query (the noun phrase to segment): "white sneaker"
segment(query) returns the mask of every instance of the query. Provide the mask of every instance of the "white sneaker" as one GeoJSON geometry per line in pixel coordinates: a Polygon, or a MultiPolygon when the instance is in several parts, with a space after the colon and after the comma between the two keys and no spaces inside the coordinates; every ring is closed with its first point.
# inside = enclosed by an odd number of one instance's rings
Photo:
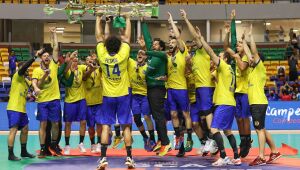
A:
{"type": "Polygon", "coordinates": [[[66,145],[64,149],[64,155],[70,155],[70,149],[71,151],[70,145],[66,145]]]}
{"type": "Polygon", "coordinates": [[[227,165],[231,163],[231,160],[227,157],[226,156],[223,160],[223,158],[219,158],[216,162],[212,163],[212,166],[223,166],[227,165]]]}
{"type": "Polygon", "coordinates": [[[135,168],[135,163],[133,159],[129,157],[127,157],[125,163],[126,166],[127,164],[128,168],[128,169],[132,169],[135,168]]]}
{"type": "Polygon", "coordinates": [[[199,149],[197,151],[198,156],[199,155],[203,155],[204,152],[205,154],[204,149],[205,145],[201,144],[199,149]]]}
{"type": "Polygon", "coordinates": [[[212,154],[216,153],[217,151],[218,153],[218,148],[216,142],[213,140],[211,140],[209,147],[209,152],[212,154]]]}
{"type": "Polygon", "coordinates": [[[210,151],[210,147],[211,139],[207,139],[209,140],[206,140],[205,145],[203,149],[203,152],[209,152],[210,151]]]}
{"type": "Polygon", "coordinates": [[[242,164],[241,159],[239,158],[235,159],[232,159],[230,163],[228,164],[238,166],[242,164]]]}
{"type": "Polygon", "coordinates": [[[79,148],[81,153],[86,153],[86,150],[83,143],[81,143],[78,145],[78,149],[79,148]]]}
{"type": "Polygon", "coordinates": [[[108,161],[107,163],[106,157],[101,158],[103,159],[100,158],[98,161],[98,163],[97,170],[101,170],[106,168],[108,165],[108,161]]]}
{"type": "Polygon", "coordinates": [[[97,144],[96,145],[96,153],[100,153],[101,151],[101,144],[99,143],[97,144]]]}
{"type": "Polygon", "coordinates": [[[92,144],[91,147],[91,153],[96,153],[96,149],[97,145],[96,144],[92,144]]]}

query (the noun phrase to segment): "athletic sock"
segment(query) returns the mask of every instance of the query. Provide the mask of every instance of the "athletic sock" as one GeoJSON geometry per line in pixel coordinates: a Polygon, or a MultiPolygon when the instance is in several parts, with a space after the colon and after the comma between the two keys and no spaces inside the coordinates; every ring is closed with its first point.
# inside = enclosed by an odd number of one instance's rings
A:
{"type": "Polygon", "coordinates": [[[101,144],[101,155],[102,159],[104,157],[106,157],[107,148],[107,144],[101,144]]]}
{"type": "Polygon", "coordinates": [[[180,137],[180,131],[179,127],[174,127],[175,135],[177,138],[180,137]]]}
{"type": "Polygon", "coordinates": [[[133,158],[132,157],[132,146],[126,146],[127,157],[133,158]]]}
{"type": "Polygon", "coordinates": [[[150,136],[150,140],[156,141],[155,140],[154,130],[148,130],[150,136]]]}
{"type": "Polygon", "coordinates": [[[95,137],[93,136],[94,137],[90,137],[91,145],[94,145],[95,143],[95,137]]]}
{"type": "Polygon", "coordinates": [[[80,134],[80,139],[79,144],[82,143],[83,143],[85,136],[81,136],[80,134]]]}
{"type": "Polygon", "coordinates": [[[140,132],[143,137],[144,138],[148,138],[148,136],[145,131],[146,130],[140,130],[140,132]]]}
{"type": "Polygon", "coordinates": [[[70,137],[65,137],[65,141],[66,145],[71,145],[69,143],[70,137]]]}
{"type": "Polygon", "coordinates": [[[8,146],[8,150],[9,156],[13,156],[14,155],[13,146],[8,146]]]}
{"type": "Polygon", "coordinates": [[[116,137],[120,137],[121,136],[120,133],[120,126],[118,125],[114,127],[115,129],[116,137]]]}
{"type": "Polygon", "coordinates": [[[192,141],[192,134],[193,130],[191,129],[187,129],[187,135],[188,133],[187,140],[188,141],[192,141]]]}
{"type": "Polygon", "coordinates": [[[21,154],[24,153],[22,154],[27,153],[27,148],[26,147],[27,143],[23,143],[22,145],[21,143],[21,154]]]}
{"type": "Polygon", "coordinates": [[[226,154],[223,141],[222,134],[221,136],[220,132],[216,132],[218,133],[213,134],[213,138],[216,142],[219,150],[220,152],[220,157],[224,159],[226,156],[226,154]]]}
{"type": "Polygon", "coordinates": [[[229,142],[233,150],[234,154],[234,159],[240,158],[239,157],[238,150],[235,137],[231,134],[232,135],[227,136],[229,142]]]}
{"type": "Polygon", "coordinates": [[[45,148],[45,144],[41,144],[40,146],[42,151],[45,151],[46,147],[45,148]]]}
{"type": "Polygon", "coordinates": [[[101,137],[97,136],[97,143],[101,143],[101,137]]]}
{"type": "Polygon", "coordinates": [[[207,140],[206,138],[199,138],[200,143],[203,145],[205,145],[205,144],[207,140]]]}

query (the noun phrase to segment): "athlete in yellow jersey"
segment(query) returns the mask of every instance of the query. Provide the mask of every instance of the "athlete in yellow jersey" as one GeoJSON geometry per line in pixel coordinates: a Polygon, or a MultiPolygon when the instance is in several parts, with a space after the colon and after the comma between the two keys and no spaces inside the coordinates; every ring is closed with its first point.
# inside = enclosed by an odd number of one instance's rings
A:
{"type": "MultiPolygon", "coordinates": [[[[143,137],[144,145],[144,149],[148,151],[148,152],[152,151],[156,143],[155,141],[154,130],[153,122],[152,122],[149,104],[147,96],[147,89],[145,76],[145,72],[147,68],[147,66],[146,61],[147,57],[144,51],[140,50],[138,53],[136,61],[130,58],[128,61],[128,71],[130,80],[130,84],[132,89],[132,96],[131,107],[134,118],[134,120],[140,132],[143,137]],[[143,114],[146,122],[150,137],[150,139],[148,136],[145,131],[145,128],[141,119],[141,114],[143,114]]],[[[141,38],[140,41],[144,41],[141,38]]]]}
{"type": "Polygon", "coordinates": [[[250,38],[251,52],[248,47],[245,39],[243,39],[244,48],[247,55],[249,59],[250,68],[251,66],[248,82],[249,85],[248,90],[250,109],[253,121],[253,125],[255,129],[258,136],[259,150],[259,155],[254,161],[249,164],[251,166],[261,165],[273,163],[275,160],[279,159],[282,155],[278,151],[272,138],[269,132],[265,128],[265,121],[266,111],[268,106],[268,102],[266,97],[264,93],[264,88],[267,77],[266,76],[266,69],[263,64],[258,53],[254,39],[252,33],[252,26],[251,24],[249,35],[250,38]],[[271,150],[270,158],[266,162],[265,155],[265,148],[266,140],[271,150]]]}
{"type": "MultiPolygon", "coordinates": [[[[201,42],[200,37],[194,27],[188,19],[185,10],[180,10],[181,15],[186,23],[190,33],[193,37],[195,41],[197,48],[195,55],[191,56],[192,71],[195,78],[196,103],[196,107],[201,113],[197,115],[201,117],[197,119],[201,120],[205,136],[202,139],[202,144],[199,150],[199,153],[203,153],[204,156],[209,152],[214,153],[218,151],[215,143],[213,140],[208,138],[208,135],[212,120],[213,103],[213,99],[214,87],[213,78],[210,71],[210,57],[202,46],[201,42]],[[205,142],[205,148],[204,146],[205,142]]],[[[195,117],[196,115],[191,115],[191,117],[195,117]]]]}
{"type": "MultiPolygon", "coordinates": [[[[236,66],[236,87],[235,91],[236,109],[235,116],[237,123],[240,137],[241,141],[240,146],[240,156],[243,158],[247,156],[251,147],[251,139],[250,118],[251,114],[250,113],[250,108],[248,100],[248,93],[247,95],[248,87],[248,79],[249,69],[248,58],[245,54],[243,45],[242,41],[237,42],[236,48],[238,53],[229,48],[229,44],[230,26],[226,23],[225,28],[226,35],[224,43],[225,50],[230,53],[231,57],[235,58],[236,66]]],[[[231,12],[232,25],[235,26],[235,9],[231,12]]],[[[235,32],[232,33],[235,34],[235,32]]]]}
{"type": "Polygon", "coordinates": [[[88,56],[86,59],[86,65],[88,66],[83,79],[85,87],[85,91],[87,106],[87,119],[86,117],[88,129],[91,143],[91,152],[94,153],[100,153],[101,151],[100,139],[101,135],[101,131],[102,131],[100,122],[101,118],[102,106],[102,98],[103,100],[102,91],[102,80],[101,71],[98,65],[97,61],[97,57],[95,55],[93,56],[88,56]],[[97,127],[97,144],[95,144],[95,124],[97,127]]]}
{"type": "MultiPolygon", "coordinates": [[[[80,138],[78,147],[82,153],[86,153],[86,150],[83,143],[85,135],[86,127],[86,123],[87,107],[85,97],[85,89],[83,81],[83,77],[85,73],[86,69],[86,65],[78,65],[78,60],[77,56],[79,52],[75,51],[71,54],[72,59],[74,57],[72,65],[72,70],[74,73],[74,79],[71,87],[67,87],[66,90],[66,94],[64,104],[64,114],[63,116],[65,124],[65,137],[66,145],[64,149],[64,154],[69,156],[71,147],[70,149],[69,139],[70,141],[71,128],[72,122],[80,122],[80,128],[79,132],[80,138]]],[[[71,70],[67,72],[67,77],[71,74],[71,70]]]]}
{"type": "Polygon", "coordinates": [[[47,121],[51,121],[52,126],[51,127],[52,137],[51,141],[51,145],[48,149],[54,151],[53,154],[61,156],[62,154],[57,144],[59,129],[58,123],[61,119],[60,93],[59,89],[58,76],[58,44],[56,32],[56,28],[51,26],[50,30],[53,41],[53,59],[51,59],[48,52],[44,52],[41,56],[41,64],[39,68],[34,69],[32,76],[32,85],[37,96],[36,101],[38,104],[38,111],[37,118],[40,122],[40,128],[39,132],[41,149],[40,151],[39,158],[43,158],[47,155],[45,146],[45,142],[47,121]]]}
{"type": "Polygon", "coordinates": [[[21,130],[20,138],[21,148],[21,157],[35,158],[35,156],[27,152],[26,146],[27,142],[28,132],[28,126],[29,120],[26,111],[26,99],[28,96],[28,91],[30,86],[30,80],[28,80],[28,69],[38,56],[40,56],[44,49],[40,49],[42,50],[37,51],[36,56],[32,58],[25,63],[21,61],[18,65],[19,70],[13,75],[12,79],[10,92],[9,96],[10,96],[7,107],[7,113],[9,124],[9,129],[10,129],[8,137],[8,160],[17,161],[21,160],[20,158],[16,157],[13,151],[15,137],[18,130],[21,130]]]}
{"type": "Polygon", "coordinates": [[[184,141],[184,137],[180,135],[180,125],[178,115],[178,111],[182,111],[188,135],[187,142],[187,151],[190,151],[193,145],[191,134],[192,134],[191,119],[189,111],[189,101],[186,80],[185,76],[186,58],[188,52],[186,47],[184,43],[180,37],[180,33],[172,18],[172,16],[169,12],[169,18],[168,20],[172,27],[170,31],[171,38],[169,46],[170,51],[171,55],[168,59],[168,75],[167,86],[168,84],[167,97],[168,103],[170,107],[171,113],[172,122],[174,127],[176,138],[175,150],[179,150],[177,157],[181,157],[185,155],[184,141]]]}
{"type": "Polygon", "coordinates": [[[129,42],[130,44],[131,28],[130,16],[126,14],[126,28],[124,34],[125,35],[121,35],[121,39],[117,37],[112,35],[104,38],[101,21],[102,14],[96,17],[96,31],[97,49],[98,59],[102,70],[103,84],[103,112],[101,121],[102,127],[101,144],[101,158],[98,165],[97,169],[101,169],[105,168],[108,164],[106,157],[107,146],[109,141],[110,126],[113,124],[116,124],[116,117],[118,118],[118,122],[123,126],[123,134],[124,134],[127,156],[125,163],[130,169],[136,166],[132,158],[131,151],[132,147],[131,146],[132,143],[131,138],[131,131],[132,117],[130,111],[130,98],[128,90],[129,84],[129,80],[127,68],[130,49],[129,42]]]}
{"type": "Polygon", "coordinates": [[[223,166],[229,164],[240,165],[241,161],[239,157],[235,138],[231,132],[231,128],[233,121],[234,117],[235,105],[236,105],[234,97],[235,83],[235,76],[231,67],[228,63],[230,63],[230,55],[227,53],[219,53],[220,57],[217,56],[201,35],[200,30],[198,30],[199,34],[201,37],[201,42],[204,48],[210,56],[212,61],[217,65],[217,80],[216,89],[214,93],[213,100],[217,107],[215,111],[213,116],[213,120],[211,126],[211,131],[213,135],[213,139],[216,141],[218,148],[220,152],[220,158],[215,162],[211,164],[214,166],[223,166]],[[230,158],[226,156],[225,148],[224,147],[222,135],[220,134],[220,130],[223,130],[229,141],[234,153],[234,159],[230,161],[230,158]]]}

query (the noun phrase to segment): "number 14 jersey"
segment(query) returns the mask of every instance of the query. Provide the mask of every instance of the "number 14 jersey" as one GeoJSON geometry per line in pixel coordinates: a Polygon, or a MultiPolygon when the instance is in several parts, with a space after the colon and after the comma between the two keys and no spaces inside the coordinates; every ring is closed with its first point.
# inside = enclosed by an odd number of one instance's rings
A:
{"type": "Polygon", "coordinates": [[[129,79],[127,68],[129,55],[130,51],[130,46],[126,43],[122,43],[120,47],[120,49],[118,53],[112,56],[107,52],[106,47],[105,47],[103,42],[99,42],[97,46],[97,51],[99,63],[102,70],[103,82],[103,96],[110,97],[118,97],[128,95],[129,79]]]}

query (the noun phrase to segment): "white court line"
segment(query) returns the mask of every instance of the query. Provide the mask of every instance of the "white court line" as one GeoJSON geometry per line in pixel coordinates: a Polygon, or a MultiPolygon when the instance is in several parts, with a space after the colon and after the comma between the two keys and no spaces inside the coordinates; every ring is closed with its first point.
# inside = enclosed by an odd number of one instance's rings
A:
{"type": "MultiPolygon", "coordinates": [[[[300,134],[300,130],[269,130],[267,131],[271,133],[272,134],[300,134]]],[[[38,135],[38,131],[29,131],[29,135],[38,135]]],[[[8,135],[9,131],[0,131],[0,135],[8,135]]],[[[135,135],[140,135],[140,132],[138,131],[133,131],[132,134],[135,135]]],[[[71,134],[74,135],[74,134],[77,135],[79,134],[79,131],[72,131],[71,134]]],[[[173,135],[174,133],[174,131],[168,131],[168,135],[173,135]]],[[[238,134],[238,131],[233,131],[232,130],[233,134],[238,134]]],[[[255,134],[257,133],[253,130],[252,129],[251,134],[255,134]]],[[[86,130],[86,135],[88,135],[88,133],[86,130]]],[[[18,135],[20,132],[21,131],[18,131],[18,135]]],[[[64,131],[63,134],[61,135],[64,135],[64,131]]]]}

